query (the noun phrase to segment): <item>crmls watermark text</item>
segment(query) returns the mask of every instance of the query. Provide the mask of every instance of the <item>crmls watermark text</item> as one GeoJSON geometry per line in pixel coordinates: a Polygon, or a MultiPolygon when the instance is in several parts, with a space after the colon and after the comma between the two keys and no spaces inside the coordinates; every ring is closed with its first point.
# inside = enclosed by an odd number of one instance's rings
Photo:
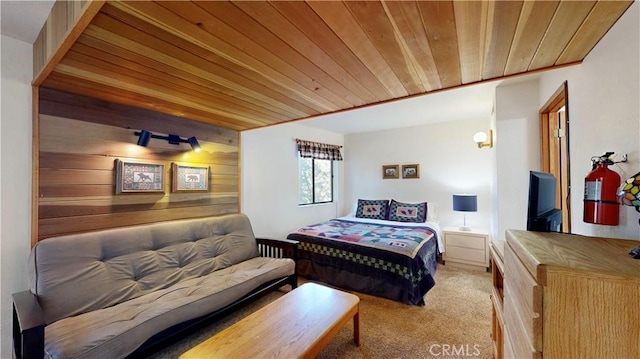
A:
{"type": "Polygon", "coordinates": [[[429,349],[430,354],[434,357],[478,357],[481,353],[479,344],[432,344],[429,349]]]}

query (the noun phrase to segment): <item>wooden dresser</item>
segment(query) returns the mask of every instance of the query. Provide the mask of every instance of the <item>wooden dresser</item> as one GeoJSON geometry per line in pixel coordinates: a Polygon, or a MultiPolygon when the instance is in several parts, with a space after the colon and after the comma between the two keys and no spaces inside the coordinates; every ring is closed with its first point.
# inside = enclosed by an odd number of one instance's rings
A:
{"type": "Polygon", "coordinates": [[[640,260],[633,259],[628,254],[629,250],[640,243],[635,241],[564,234],[507,230],[504,252],[504,342],[503,353],[505,358],[640,358],[640,260]]]}
{"type": "Polygon", "coordinates": [[[497,359],[503,359],[504,338],[503,334],[504,328],[503,310],[504,304],[504,266],[503,262],[505,242],[504,240],[492,240],[490,252],[491,254],[491,263],[492,283],[493,287],[491,296],[492,308],[492,331],[491,336],[493,345],[494,357],[497,359]]]}

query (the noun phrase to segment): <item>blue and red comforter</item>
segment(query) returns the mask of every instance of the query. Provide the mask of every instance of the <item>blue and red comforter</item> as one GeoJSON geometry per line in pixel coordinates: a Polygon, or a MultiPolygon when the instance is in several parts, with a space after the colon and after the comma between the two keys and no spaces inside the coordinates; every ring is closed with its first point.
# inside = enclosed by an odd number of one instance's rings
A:
{"type": "Polygon", "coordinates": [[[329,284],[416,305],[424,305],[424,296],[435,284],[434,277],[437,264],[438,249],[435,231],[427,226],[419,226],[385,225],[337,219],[332,220],[300,228],[295,232],[289,234],[287,238],[299,241],[298,270],[299,274],[308,278],[325,282],[329,284]]]}

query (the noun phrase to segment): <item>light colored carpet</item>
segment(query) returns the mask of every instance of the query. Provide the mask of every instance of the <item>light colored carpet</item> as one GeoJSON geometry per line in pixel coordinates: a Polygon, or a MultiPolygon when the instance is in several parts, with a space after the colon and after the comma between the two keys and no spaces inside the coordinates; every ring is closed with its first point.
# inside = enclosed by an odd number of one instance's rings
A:
{"type": "MultiPolygon", "coordinates": [[[[458,268],[451,265],[439,266],[436,273],[436,286],[425,295],[426,303],[424,307],[412,306],[360,293],[353,293],[360,297],[360,323],[361,347],[356,347],[353,341],[353,325],[347,324],[317,357],[319,358],[457,358],[461,357],[492,358],[491,331],[491,274],[483,271],[458,268]]],[[[199,331],[152,356],[153,359],[177,358],[179,355],[287,292],[289,285],[235,312],[231,315],[199,331]]]]}

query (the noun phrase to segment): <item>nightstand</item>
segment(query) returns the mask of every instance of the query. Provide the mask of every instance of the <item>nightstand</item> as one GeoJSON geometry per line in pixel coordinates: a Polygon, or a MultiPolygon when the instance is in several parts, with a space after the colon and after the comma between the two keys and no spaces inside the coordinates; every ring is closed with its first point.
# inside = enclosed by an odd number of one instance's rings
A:
{"type": "Polygon", "coordinates": [[[450,262],[473,266],[479,266],[484,267],[487,271],[489,268],[489,234],[485,230],[473,229],[469,231],[463,231],[456,227],[445,227],[443,230],[445,247],[445,251],[443,255],[443,263],[450,262]]]}

